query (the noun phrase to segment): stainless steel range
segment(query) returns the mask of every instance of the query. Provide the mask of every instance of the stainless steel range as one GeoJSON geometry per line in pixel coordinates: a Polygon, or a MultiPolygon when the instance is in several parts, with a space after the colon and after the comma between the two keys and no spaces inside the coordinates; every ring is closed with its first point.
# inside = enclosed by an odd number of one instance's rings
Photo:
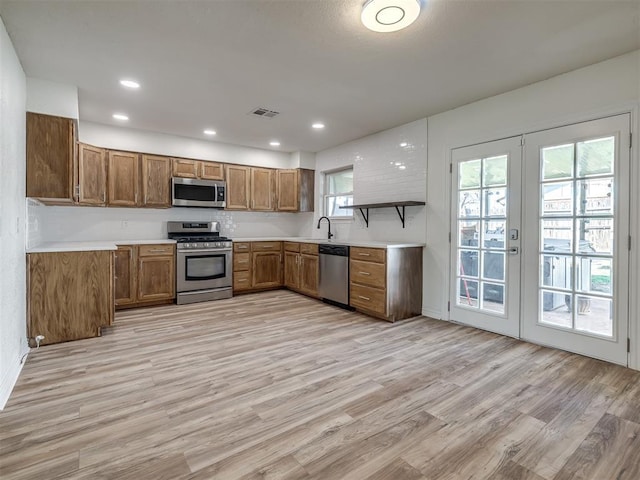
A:
{"type": "Polygon", "coordinates": [[[177,241],[177,259],[176,270],[177,304],[183,304],[228,298],[232,297],[232,241],[220,235],[218,222],[172,222],[167,223],[168,237],[177,241]]]}

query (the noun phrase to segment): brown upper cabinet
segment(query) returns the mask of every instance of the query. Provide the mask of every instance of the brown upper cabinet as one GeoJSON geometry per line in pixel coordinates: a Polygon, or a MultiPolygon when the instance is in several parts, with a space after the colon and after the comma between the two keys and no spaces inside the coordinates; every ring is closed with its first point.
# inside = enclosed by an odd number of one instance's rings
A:
{"type": "Polygon", "coordinates": [[[276,178],[276,171],[272,169],[251,167],[251,209],[257,211],[271,211],[275,210],[276,178]]]}
{"type": "Polygon", "coordinates": [[[226,208],[232,210],[249,210],[250,182],[250,167],[234,165],[226,165],[226,177],[227,189],[226,208]]]}
{"type": "Polygon", "coordinates": [[[104,149],[84,144],[79,144],[78,155],[78,203],[88,205],[95,205],[102,206],[106,205],[106,187],[107,171],[106,152],[104,149]]]}
{"type": "Polygon", "coordinates": [[[302,212],[306,212],[313,211],[314,197],[314,171],[306,169],[282,169],[277,171],[277,211],[302,212]]]}
{"type": "Polygon", "coordinates": [[[108,151],[108,205],[133,207],[138,205],[139,175],[139,154],[135,153],[127,152],[108,151]]]}
{"type": "Polygon", "coordinates": [[[141,182],[142,192],[141,205],[146,207],[167,208],[171,207],[171,195],[170,191],[171,177],[171,159],[167,157],[148,155],[142,154],[141,159],[142,171],[141,182]]]}
{"type": "Polygon", "coordinates": [[[224,180],[224,172],[223,165],[217,162],[213,162],[189,159],[173,158],[172,172],[173,176],[184,178],[195,178],[217,180],[224,180]]]}
{"type": "Polygon", "coordinates": [[[26,196],[38,198],[47,203],[72,203],[75,198],[74,192],[75,180],[75,123],[73,119],[27,112],[26,117],[26,196]]]}

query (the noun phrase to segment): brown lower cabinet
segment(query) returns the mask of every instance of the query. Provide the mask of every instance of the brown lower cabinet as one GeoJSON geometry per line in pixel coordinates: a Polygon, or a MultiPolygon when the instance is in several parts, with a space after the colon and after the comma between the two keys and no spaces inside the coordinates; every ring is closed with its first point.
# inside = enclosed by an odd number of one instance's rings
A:
{"type": "Polygon", "coordinates": [[[94,251],[31,253],[27,255],[28,289],[28,336],[33,346],[36,335],[42,335],[45,339],[39,343],[43,345],[99,336],[102,328],[112,324],[114,315],[113,302],[113,250],[94,251]]]}
{"type": "Polygon", "coordinates": [[[233,290],[237,293],[252,291],[256,291],[281,287],[283,283],[282,254],[282,241],[264,242],[234,242],[233,277],[233,290]]]}
{"type": "Polygon", "coordinates": [[[117,309],[156,304],[171,303],[175,298],[175,244],[144,244],[142,245],[119,245],[115,257],[115,304],[117,309]]]}
{"type": "Polygon", "coordinates": [[[284,242],[284,281],[285,287],[303,294],[318,298],[318,275],[319,269],[318,244],[313,244],[290,242],[284,242]]]}

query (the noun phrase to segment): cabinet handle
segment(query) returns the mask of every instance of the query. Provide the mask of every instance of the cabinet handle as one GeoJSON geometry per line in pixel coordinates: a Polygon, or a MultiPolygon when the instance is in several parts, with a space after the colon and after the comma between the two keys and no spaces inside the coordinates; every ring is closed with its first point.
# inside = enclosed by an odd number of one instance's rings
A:
{"type": "Polygon", "coordinates": [[[370,254],[368,253],[359,253],[360,256],[370,256],[370,254]]]}
{"type": "Polygon", "coordinates": [[[238,279],[237,281],[238,283],[242,283],[247,282],[247,279],[238,279]]]}
{"type": "Polygon", "coordinates": [[[249,246],[243,245],[238,245],[238,249],[247,249],[248,247],[249,246]]]}
{"type": "Polygon", "coordinates": [[[248,260],[238,260],[237,264],[238,263],[240,264],[244,263],[248,263],[248,260]]]}
{"type": "Polygon", "coordinates": [[[168,252],[168,250],[166,249],[150,249],[149,251],[153,253],[161,253],[168,252]]]}
{"type": "Polygon", "coordinates": [[[369,276],[372,274],[368,272],[362,272],[362,271],[358,273],[361,275],[369,276]]]}
{"type": "Polygon", "coordinates": [[[361,299],[365,300],[370,301],[370,298],[368,297],[363,296],[359,295],[358,297],[361,299]]]}

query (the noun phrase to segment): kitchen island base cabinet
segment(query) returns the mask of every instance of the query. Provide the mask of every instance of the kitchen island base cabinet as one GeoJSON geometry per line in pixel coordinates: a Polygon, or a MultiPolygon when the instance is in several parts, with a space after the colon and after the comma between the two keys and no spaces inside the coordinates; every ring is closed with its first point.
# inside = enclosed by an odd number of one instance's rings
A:
{"type": "Polygon", "coordinates": [[[145,244],[143,245],[119,245],[115,257],[115,304],[117,309],[171,303],[175,300],[175,246],[171,244],[145,244]]]}
{"type": "Polygon", "coordinates": [[[393,322],[399,320],[421,315],[422,303],[422,247],[394,248],[383,249],[379,248],[352,247],[350,253],[350,305],[364,313],[393,322]]]}
{"type": "Polygon", "coordinates": [[[44,345],[100,336],[101,328],[112,325],[114,313],[113,294],[113,252],[108,250],[95,251],[64,252],[46,253],[32,253],[27,255],[28,289],[28,336],[33,345],[36,336],[41,335],[45,337],[39,344],[44,345]]]}

